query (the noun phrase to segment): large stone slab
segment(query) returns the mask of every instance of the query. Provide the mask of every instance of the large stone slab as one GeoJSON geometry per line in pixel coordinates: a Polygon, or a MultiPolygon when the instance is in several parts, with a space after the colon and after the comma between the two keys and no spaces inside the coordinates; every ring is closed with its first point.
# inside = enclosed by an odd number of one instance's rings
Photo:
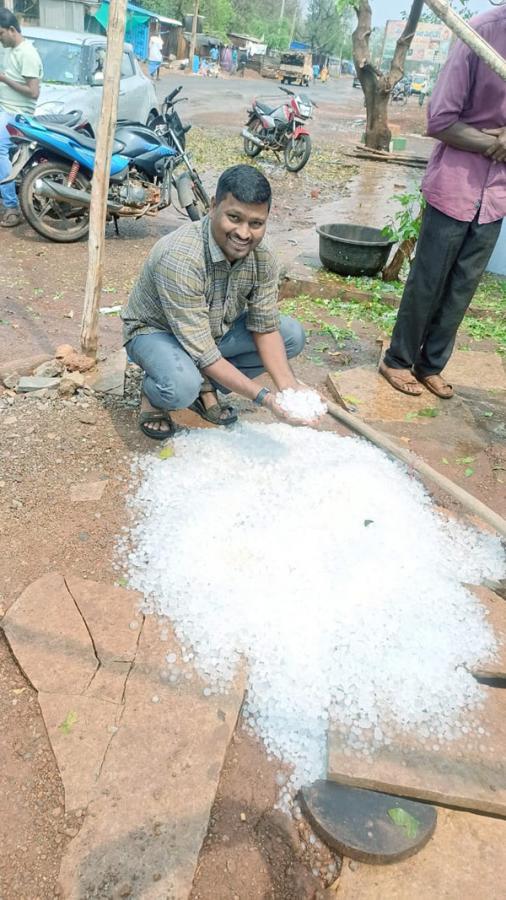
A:
{"type": "Polygon", "coordinates": [[[503,359],[500,354],[487,351],[462,351],[456,350],[453,354],[443,373],[445,378],[456,387],[466,387],[484,391],[493,391],[506,392],[506,371],[503,359]]]}
{"type": "Polygon", "coordinates": [[[96,787],[107,748],[116,730],[121,714],[121,708],[115,704],[82,694],[51,694],[40,691],[38,698],[48,734],[57,762],[65,793],[65,808],[67,812],[79,809],[86,808],[95,795],[96,787]]]}
{"type": "Polygon", "coordinates": [[[469,588],[479,599],[487,614],[487,620],[494,630],[498,643],[497,656],[492,660],[475,666],[472,673],[479,677],[506,680],[506,603],[504,599],[487,587],[474,585],[469,588]]]}
{"type": "Polygon", "coordinates": [[[418,424],[426,424],[431,421],[430,417],[417,415],[422,410],[430,408],[440,409],[443,402],[426,390],[419,396],[407,396],[393,389],[374,367],[355,367],[335,373],[330,373],[329,377],[334,382],[337,389],[347,404],[356,407],[358,415],[364,419],[373,421],[378,420],[386,422],[403,422],[408,421],[418,424]]]}
{"type": "Polygon", "coordinates": [[[328,778],[339,783],[378,791],[506,817],[506,758],[504,752],[506,744],[506,692],[499,688],[485,688],[486,703],[473,718],[478,718],[483,731],[442,745],[437,751],[420,742],[413,736],[404,736],[377,751],[370,762],[356,755],[347,755],[337,730],[329,730],[328,778]]]}
{"type": "Polygon", "coordinates": [[[78,836],[70,845],[61,869],[61,883],[64,897],[73,900],[89,896],[117,897],[122,890],[143,900],[186,900],[189,895],[200,848],[208,827],[208,821],[227,747],[236,722],[243,696],[241,684],[225,696],[204,696],[202,683],[193,676],[191,681],[183,677],[176,685],[163,678],[166,652],[178,649],[172,637],[166,642],[161,643],[157,621],[148,616],[143,627],[138,651],[126,688],[124,710],[118,730],[112,739],[102,768],[96,800],[91,803],[85,823],[78,836]]]}
{"type": "Polygon", "coordinates": [[[28,587],[13,604],[2,621],[2,625],[12,650],[25,674],[37,690],[47,692],[82,693],[91,681],[99,665],[87,627],[68,590],[63,575],[52,573],[42,577],[28,587]]]}
{"type": "Polygon", "coordinates": [[[338,884],[337,897],[341,900],[469,900],[504,900],[506,879],[506,821],[451,810],[439,809],[438,814],[438,826],[431,840],[417,855],[399,863],[383,867],[344,862],[338,884]]]}

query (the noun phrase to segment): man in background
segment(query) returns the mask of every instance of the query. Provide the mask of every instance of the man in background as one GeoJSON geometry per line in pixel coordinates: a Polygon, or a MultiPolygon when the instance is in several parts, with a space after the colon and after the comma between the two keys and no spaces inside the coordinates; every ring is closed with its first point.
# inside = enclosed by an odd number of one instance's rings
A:
{"type": "MultiPolygon", "coordinates": [[[[452,353],[458,328],[471,301],[496,243],[506,208],[506,83],[463,42],[457,40],[440,75],[429,104],[427,133],[439,142],[433,151],[422,185],[422,191],[427,203],[424,213],[414,261],[407,280],[390,346],[380,366],[380,372],[395,389],[410,395],[420,395],[425,387],[440,398],[450,399],[454,388],[440,375],[452,353]]],[[[501,6],[472,19],[472,26],[502,57],[506,57],[506,8],[501,6]]]]}
{"type": "Polygon", "coordinates": [[[42,78],[42,63],[38,53],[31,43],[22,36],[18,20],[8,9],[0,8],[0,42],[5,49],[3,68],[0,72],[0,193],[3,206],[0,224],[3,227],[16,227],[22,220],[14,182],[1,183],[12,174],[9,152],[11,142],[7,127],[18,113],[34,114],[40,91],[40,82],[42,78]]]}
{"type": "Polygon", "coordinates": [[[154,80],[159,80],[160,74],[160,69],[163,59],[162,51],[163,49],[163,40],[160,33],[160,28],[158,24],[156,30],[150,38],[149,42],[148,65],[148,75],[154,80]]]}

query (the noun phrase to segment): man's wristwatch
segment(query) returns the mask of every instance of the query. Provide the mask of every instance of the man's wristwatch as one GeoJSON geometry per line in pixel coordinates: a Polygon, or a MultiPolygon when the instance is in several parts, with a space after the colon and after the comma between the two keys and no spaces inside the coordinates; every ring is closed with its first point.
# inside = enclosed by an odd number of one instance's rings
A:
{"type": "Polygon", "coordinates": [[[270,392],[269,388],[263,387],[265,388],[262,388],[254,399],[254,403],[260,406],[263,405],[263,402],[265,398],[270,392]]]}

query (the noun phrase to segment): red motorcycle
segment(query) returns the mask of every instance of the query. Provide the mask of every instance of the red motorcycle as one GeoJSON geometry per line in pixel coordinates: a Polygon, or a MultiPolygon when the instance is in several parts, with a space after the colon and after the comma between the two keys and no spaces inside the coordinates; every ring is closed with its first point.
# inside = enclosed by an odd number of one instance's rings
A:
{"type": "Polygon", "coordinates": [[[300,171],[306,164],[311,154],[311,141],[309,132],[303,124],[312,117],[313,107],[318,106],[305,94],[296,94],[283,86],[279,89],[289,96],[289,100],[277,107],[273,107],[262,101],[254,100],[252,108],[248,110],[248,120],[242,132],[245,153],[251,158],[255,157],[263,150],[273,150],[276,154],[283,151],[286,169],[292,172],[300,171]]]}

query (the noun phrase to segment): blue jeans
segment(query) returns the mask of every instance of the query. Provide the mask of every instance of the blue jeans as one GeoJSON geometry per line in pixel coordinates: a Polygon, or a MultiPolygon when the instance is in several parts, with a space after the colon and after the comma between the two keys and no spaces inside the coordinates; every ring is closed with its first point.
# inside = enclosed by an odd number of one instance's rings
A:
{"type": "MultiPolygon", "coordinates": [[[[189,407],[199,395],[204,379],[200,371],[175,337],[164,331],[150,334],[141,334],[136,336],[125,345],[129,358],[143,369],[145,373],[143,388],[145,394],[152,405],[161,409],[171,410],[189,407]]],[[[246,327],[246,316],[242,315],[227,333],[217,344],[222,356],[249,378],[254,378],[265,371],[251,334],[246,327]]],[[[281,316],[280,330],[288,358],[293,358],[301,352],[305,343],[305,333],[300,323],[291,317],[281,316]]],[[[230,392],[214,382],[214,386],[226,393],[230,392]]]]}
{"type": "MultiPolygon", "coordinates": [[[[11,165],[9,157],[9,150],[11,143],[10,137],[6,125],[14,121],[14,117],[0,108],[0,182],[11,174],[11,165]]],[[[15,182],[13,181],[6,184],[0,184],[0,193],[4,206],[9,209],[18,209],[18,203],[15,182]]]]}

